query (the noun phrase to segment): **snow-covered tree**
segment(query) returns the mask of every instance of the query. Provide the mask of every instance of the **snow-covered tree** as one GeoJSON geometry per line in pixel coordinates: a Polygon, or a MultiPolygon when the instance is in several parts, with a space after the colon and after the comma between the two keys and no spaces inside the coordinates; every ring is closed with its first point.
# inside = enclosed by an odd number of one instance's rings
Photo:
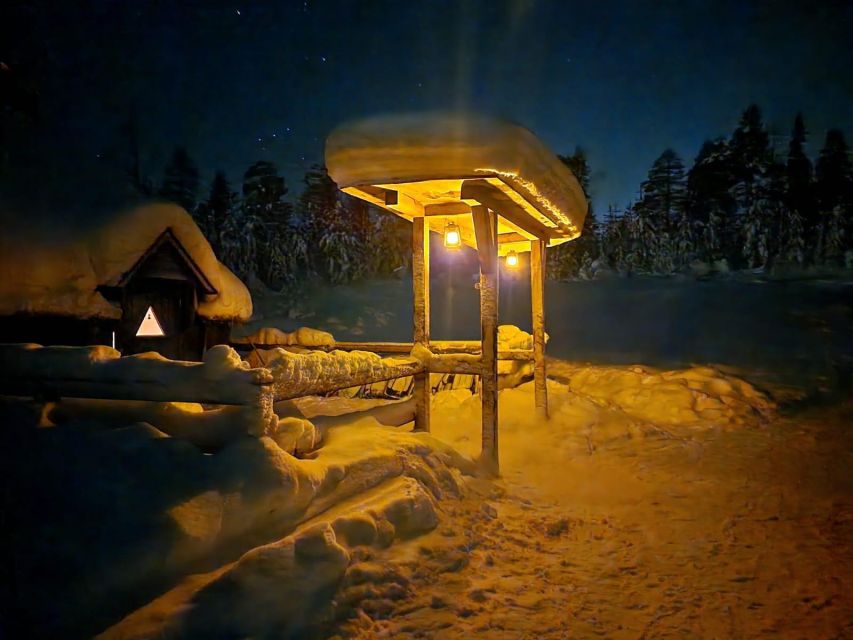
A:
{"type": "Polygon", "coordinates": [[[369,244],[367,255],[368,267],[371,273],[379,275],[388,275],[401,267],[407,267],[411,259],[411,225],[398,216],[386,211],[377,211],[371,217],[371,228],[369,244]]]}
{"type": "Polygon", "coordinates": [[[845,250],[849,242],[846,237],[845,222],[845,209],[840,205],[836,205],[827,217],[826,215],[821,226],[821,253],[818,261],[826,265],[836,267],[845,265],[845,250]]]}
{"type": "Polygon", "coordinates": [[[251,227],[254,235],[255,259],[255,272],[266,284],[274,286],[297,275],[283,272],[286,267],[296,267],[306,251],[300,250],[301,244],[292,237],[299,232],[291,223],[292,206],[283,199],[287,193],[287,188],[283,177],[279,175],[276,167],[272,162],[258,161],[251,165],[244,174],[243,189],[243,222],[251,227]],[[282,252],[291,247],[295,252],[293,256],[283,259],[282,252]]]}
{"type": "Polygon", "coordinates": [[[195,214],[198,191],[200,183],[199,172],[185,148],[177,147],[174,151],[171,159],[164,172],[164,178],[158,194],[161,198],[177,203],[190,213],[195,214]]]}
{"type": "Polygon", "coordinates": [[[358,238],[349,224],[351,213],[342,201],[338,201],[335,206],[334,214],[320,236],[319,246],[322,263],[322,274],[333,284],[339,284],[349,282],[363,276],[366,270],[365,249],[364,239],[358,238]]]}
{"type": "Polygon", "coordinates": [[[686,198],[686,182],[683,162],[672,149],[666,149],[654,162],[648,173],[648,178],[641,184],[641,197],[638,205],[644,210],[654,226],[660,233],[669,233],[680,219],[685,206],[686,198]]]}
{"type": "Polygon", "coordinates": [[[559,156],[560,160],[570,169],[577,179],[587,200],[588,211],[580,237],[574,241],[560,245],[549,252],[547,267],[548,277],[554,279],[563,279],[575,277],[580,273],[581,269],[588,268],[599,255],[597,224],[589,193],[590,170],[585,151],[578,146],[573,154],[565,156],[559,156]]]}
{"type": "Polygon", "coordinates": [[[786,163],[785,176],[786,181],[785,202],[787,209],[797,211],[806,233],[811,236],[818,223],[817,210],[814,200],[814,191],[812,183],[813,176],[812,164],[805,153],[806,131],[802,114],[798,113],[795,119],[790,141],[786,163]]]}
{"type": "Polygon", "coordinates": [[[233,192],[224,172],[217,171],[211,183],[210,192],[207,200],[198,206],[196,218],[200,227],[218,256],[223,250],[223,238],[228,219],[236,214],[240,202],[237,193],[233,192]]]}
{"type": "Polygon", "coordinates": [[[842,132],[836,129],[832,129],[827,132],[826,139],[815,166],[815,191],[820,213],[820,223],[825,229],[829,228],[828,219],[834,215],[835,207],[840,207],[840,215],[843,220],[842,226],[844,234],[846,247],[850,247],[853,234],[853,169],[851,165],[850,153],[842,132]]]}
{"type": "Polygon", "coordinates": [[[803,266],[806,256],[806,236],[804,226],[804,219],[799,209],[786,207],[782,216],[781,240],[779,248],[779,260],[784,263],[803,266]]]}

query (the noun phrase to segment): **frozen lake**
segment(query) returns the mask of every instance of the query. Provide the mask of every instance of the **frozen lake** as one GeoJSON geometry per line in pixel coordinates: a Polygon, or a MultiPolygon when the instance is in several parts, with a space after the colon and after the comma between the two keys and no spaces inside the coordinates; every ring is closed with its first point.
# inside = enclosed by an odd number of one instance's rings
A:
{"type": "MultiPolygon", "coordinates": [[[[603,364],[639,363],[670,368],[702,363],[735,367],[754,379],[810,387],[834,386],[846,379],[853,366],[853,283],[823,280],[773,281],[734,279],[698,281],[669,278],[634,278],[586,282],[548,282],[546,294],[546,324],[550,338],[548,354],[569,360],[603,364]]],[[[286,330],[309,325],[332,332],[339,340],[411,340],[411,299],[410,280],[370,281],[349,286],[312,289],[291,311],[292,301],[278,296],[255,296],[256,318],[252,326],[277,326],[286,330]]],[[[478,296],[472,276],[447,272],[433,276],[431,289],[433,339],[475,339],[479,337],[478,296]]],[[[524,273],[515,278],[505,277],[501,281],[500,322],[530,330],[529,286],[524,273]]]]}

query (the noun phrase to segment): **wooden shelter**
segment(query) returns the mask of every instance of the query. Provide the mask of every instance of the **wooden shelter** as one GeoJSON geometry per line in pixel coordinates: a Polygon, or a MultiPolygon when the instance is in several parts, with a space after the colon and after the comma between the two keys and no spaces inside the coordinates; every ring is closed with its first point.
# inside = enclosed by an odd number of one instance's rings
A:
{"type": "Polygon", "coordinates": [[[430,405],[429,372],[475,373],[481,376],[482,418],[482,460],[495,472],[499,470],[498,443],[497,360],[502,359],[533,359],[536,411],[542,419],[548,416],[545,352],[544,284],[547,247],[579,237],[588,206],[581,188],[572,172],[527,129],[498,119],[476,116],[439,113],[376,117],[338,127],[327,139],[326,162],[330,175],[343,191],[412,221],[414,312],[413,345],[353,343],[350,347],[390,352],[412,348],[429,352],[426,369],[415,376],[416,429],[429,431],[430,405]],[[451,222],[464,244],[477,250],[479,258],[481,338],[480,342],[434,342],[430,337],[429,231],[442,233],[451,222]],[[533,346],[532,352],[497,352],[499,277],[499,257],[530,251],[533,346]]]}

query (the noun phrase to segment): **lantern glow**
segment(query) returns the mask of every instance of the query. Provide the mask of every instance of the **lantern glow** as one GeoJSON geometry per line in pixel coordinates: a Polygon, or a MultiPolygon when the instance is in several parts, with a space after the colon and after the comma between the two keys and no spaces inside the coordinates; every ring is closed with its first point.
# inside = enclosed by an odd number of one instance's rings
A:
{"type": "Polygon", "coordinates": [[[449,249],[458,249],[461,245],[461,234],[458,226],[453,221],[447,221],[444,231],[444,246],[449,249]]]}
{"type": "Polygon", "coordinates": [[[509,250],[506,256],[505,263],[507,267],[513,269],[518,267],[519,261],[518,254],[513,250],[509,250]]]}

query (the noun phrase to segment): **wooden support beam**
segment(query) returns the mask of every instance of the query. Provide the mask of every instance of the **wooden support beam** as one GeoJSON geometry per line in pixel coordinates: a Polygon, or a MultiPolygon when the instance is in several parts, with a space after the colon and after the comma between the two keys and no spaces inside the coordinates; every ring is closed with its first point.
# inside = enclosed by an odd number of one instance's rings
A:
{"type": "MultiPolygon", "coordinates": [[[[414,307],[413,320],[414,329],[413,334],[414,344],[428,348],[430,340],[429,250],[429,228],[424,217],[419,217],[412,220],[412,239],[413,257],[412,262],[414,307]]],[[[428,369],[414,375],[415,423],[414,428],[418,431],[430,431],[430,403],[431,399],[428,369]]]]}
{"type": "Polygon", "coordinates": [[[558,230],[547,226],[535,218],[521,206],[510,198],[503,192],[486,180],[480,179],[462,181],[461,198],[465,200],[474,200],[494,211],[513,225],[537,238],[546,240],[559,234],[558,230]]]}
{"type": "Polygon", "coordinates": [[[530,264],[531,286],[532,320],[535,406],[537,415],[542,418],[548,418],[547,379],[545,352],[545,330],[544,297],[546,259],[546,244],[543,240],[531,241],[531,253],[530,264]]]}
{"type": "Polygon", "coordinates": [[[497,229],[496,215],[485,206],[477,205],[472,208],[472,215],[479,256],[481,273],[497,273],[497,229]],[[495,259],[491,260],[494,254],[495,259]]]}
{"type": "Polygon", "coordinates": [[[497,214],[483,207],[474,207],[472,211],[473,215],[481,267],[480,280],[480,306],[482,351],[481,360],[482,444],[481,461],[489,471],[495,475],[499,474],[497,346],[498,322],[498,294],[497,214]]]}

